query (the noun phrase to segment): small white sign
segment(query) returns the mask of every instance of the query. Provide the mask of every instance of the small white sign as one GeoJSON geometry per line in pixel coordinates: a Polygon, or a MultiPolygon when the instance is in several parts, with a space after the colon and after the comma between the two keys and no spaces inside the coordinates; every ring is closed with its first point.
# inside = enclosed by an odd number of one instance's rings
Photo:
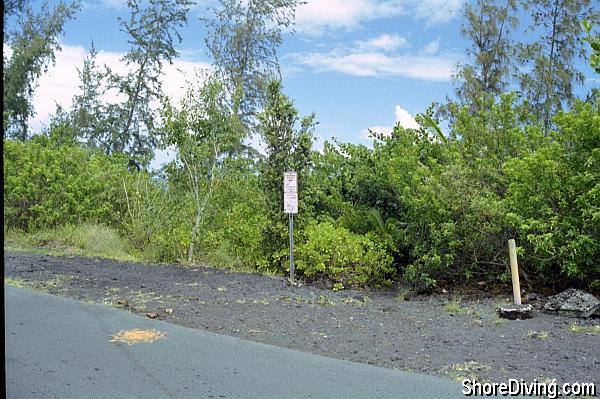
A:
{"type": "Polygon", "coordinates": [[[284,172],[284,213],[298,214],[298,203],[297,180],[297,172],[284,172]]]}

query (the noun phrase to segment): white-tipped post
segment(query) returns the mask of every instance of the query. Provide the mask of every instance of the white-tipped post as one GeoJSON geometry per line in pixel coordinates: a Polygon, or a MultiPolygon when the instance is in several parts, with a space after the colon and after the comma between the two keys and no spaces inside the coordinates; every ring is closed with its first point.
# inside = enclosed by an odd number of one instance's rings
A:
{"type": "Polygon", "coordinates": [[[510,239],[508,242],[509,246],[509,253],[511,268],[511,275],[512,279],[513,293],[514,301],[515,305],[521,305],[521,297],[519,275],[516,248],[516,244],[514,239],[510,239]]]}

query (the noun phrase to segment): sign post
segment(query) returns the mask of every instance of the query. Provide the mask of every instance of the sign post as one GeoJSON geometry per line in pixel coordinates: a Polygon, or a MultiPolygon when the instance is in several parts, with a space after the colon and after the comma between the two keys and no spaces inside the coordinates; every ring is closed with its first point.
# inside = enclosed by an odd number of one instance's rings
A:
{"type": "Polygon", "coordinates": [[[294,281],[294,270],[293,247],[294,246],[293,239],[293,215],[298,212],[298,202],[297,179],[297,173],[292,171],[284,173],[284,212],[289,214],[289,226],[290,248],[290,280],[293,285],[294,281]]]}
{"type": "Polygon", "coordinates": [[[508,242],[509,246],[509,255],[511,267],[511,274],[513,289],[513,296],[515,305],[521,305],[521,297],[520,286],[518,265],[516,247],[516,243],[514,239],[510,239],[508,242]]]}

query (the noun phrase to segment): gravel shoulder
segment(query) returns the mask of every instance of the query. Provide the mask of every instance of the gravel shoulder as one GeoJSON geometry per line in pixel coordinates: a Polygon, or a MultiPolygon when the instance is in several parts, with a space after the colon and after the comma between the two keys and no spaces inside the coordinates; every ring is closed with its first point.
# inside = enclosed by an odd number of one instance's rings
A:
{"type": "Polygon", "coordinates": [[[4,275],[6,284],[31,288],[88,302],[102,303],[142,315],[153,313],[161,320],[190,327],[331,357],[396,369],[442,376],[453,379],[476,378],[480,381],[506,382],[511,378],[523,379],[528,382],[557,379],[561,382],[593,382],[600,387],[600,334],[573,333],[570,325],[600,326],[600,319],[580,320],[536,312],[531,320],[509,321],[498,318],[495,310],[498,303],[509,302],[510,297],[491,296],[459,300],[451,296],[416,296],[407,301],[396,291],[332,291],[311,286],[293,287],[286,285],[284,278],[245,274],[199,266],[193,267],[136,264],[77,257],[58,257],[20,252],[4,252],[4,275]]]}

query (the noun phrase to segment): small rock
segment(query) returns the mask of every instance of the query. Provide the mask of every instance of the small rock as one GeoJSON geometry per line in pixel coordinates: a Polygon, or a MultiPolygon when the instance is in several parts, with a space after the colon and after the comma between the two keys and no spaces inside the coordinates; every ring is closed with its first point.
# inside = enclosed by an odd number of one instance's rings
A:
{"type": "Polygon", "coordinates": [[[158,314],[154,312],[150,312],[146,314],[146,316],[152,319],[154,319],[158,317],[158,314]]]}
{"type": "Polygon", "coordinates": [[[117,300],[117,304],[124,307],[128,307],[129,305],[129,303],[127,299],[126,298],[122,298],[117,300]]]}
{"type": "Polygon", "coordinates": [[[166,308],[165,311],[165,313],[170,314],[174,313],[173,312],[173,309],[171,308],[166,308]]]}

